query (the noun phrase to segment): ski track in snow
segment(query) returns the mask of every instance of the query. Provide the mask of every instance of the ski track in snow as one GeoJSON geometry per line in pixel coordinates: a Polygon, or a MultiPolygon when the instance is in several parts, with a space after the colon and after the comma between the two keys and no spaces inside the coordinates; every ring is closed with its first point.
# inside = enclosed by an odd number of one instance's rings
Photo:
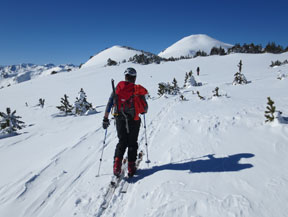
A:
{"type": "MultiPolygon", "coordinates": [[[[172,107],[176,105],[177,101],[176,99],[173,99],[171,103],[171,101],[166,104],[159,109],[160,111],[153,117],[147,121],[147,116],[146,118],[146,122],[147,138],[148,148],[153,145],[153,140],[155,136],[160,130],[163,122],[169,113],[172,107]]],[[[110,203],[107,209],[103,210],[100,208],[94,212],[96,213],[92,215],[98,217],[103,216],[115,216],[119,211],[119,209],[123,209],[123,207],[128,208],[126,204],[129,204],[129,198],[133,200],[133,196],[125,197],[125,194],[122,194],[119,190],[123,184],[123,181],[116,190],[110,203]]],[[[143,149],[144,151],[145,147],[145,137],[144,130],[140,136],[139,141],[139,150],[143,149]]],[[[144,123],[143,116],[142,119],[142,126],[144,123]]],[[[140,164],[144,164],[145,159],[142,160],[144,161],[140,164]]],[[[131,195],[131,191],[130,193],[126,193],[131,195]]],[[[143,157],[145,158],[146,156],[143,157]]]]}
{"type": "MultiPolygon", "coordinates": [[[[50,159],[53,160],[38,172],[32,172],[14,183],[1,187],[0,192],[0,204],[3,204],[14,199],[20,203],[28,200],[30,204],[24,211],[23,216],[40,216],[48,205],[50,200],[53,200],[55,212],[55,214],[68,199],[74,193],[75,187],[80,182],[83,177],[91,168],[96,169],[98,164],[97,157],[102,148],[102,142],[95,146],[101,147],[98,149],[94,147],[91,147],[91,141],[87,141],[93,136],[93,137],[102,129],[101,127],[96,130],[85,134],[73,145],[69,148],[65,148],[50,159]],[[69,156],[77,156],[77,153],[85,152],[78,157],[73,159],[75,167],[70,166],[71,160],[69,156]]],[[[106,136],[109,138],[111,133],[106,136]]]]}

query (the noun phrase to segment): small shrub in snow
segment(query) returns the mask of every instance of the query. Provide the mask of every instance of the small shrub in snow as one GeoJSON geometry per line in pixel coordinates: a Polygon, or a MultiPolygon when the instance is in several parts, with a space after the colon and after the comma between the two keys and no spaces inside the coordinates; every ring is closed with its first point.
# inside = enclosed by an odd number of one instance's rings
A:
{"type": "Polygon", "coordinates": [[[272,98],[268,97],[267,96],[268,101],[267,104],[268,104],[266,108],[267,108],[267,111],[265,111],[265,115],[264,115],[266,118],[265,122],[273,122],[275,118],[276,107],[274,105],[274,101],[270,99],[272,98]]]}
{"type": "Polygon", "coordinates": [[[45,103],[45,99],[40,98],[39,101],[38,107],[39,105],[42,109],[43,108],[45,103]]]}
{"type": "Polygon", "coordinates": [[[109,58],[107,61],[107,66],[113,66],[117,65],[117,62],[109,58]]]}
{"type": "Polygon", "coordinates": [[[274,62],[273,60],[270,66],[271,67],[280,66],[286,64],[288,64],[288,60],[285,60],[282,62],[278,60],[277,60],[274,62]]]}
{"type": "Polygon", "coordinates": [[[242,72],[241,74],[242,68],[242,61],[241,59],[238,65],[239,71],[238,73],[237,71],[234,75],[234,80],[232,84],[234,85],[241,84],[245,84],[249,83],[246,78],[244,74],[242,72]]]}
{"type": "Polygon", "coordinates": [[[57,106],[57,108],[61,111],[65,112],[66,116],[68,114],[72,114],[73,108],[72,104],[71,106],[68,100],[68,96],[65,94],[64,93],[64,98],[61,98],[61,106],[57,106]]]}
{"type": "Polygon", "coordinates": [[[89,112],[89,110],[94,110],[91,103],[87,102],[87,101],[86,97],[87,98],[86,94],[83,89],[84,88],[81,88],[79,94],[79,98],[76,97],[76,100],[74,104],[74,114],[79,115],[83,115],[87,112],[89,112]]]}
{"type": "Polygon", "coordinates": [[[167,83],[162,82],[158,84],[158,95],[161,96],[165,94],[174,95],[176,95],[180,93],[180,89],[178,85],[177,81],[174,77],[172,84],[172,86],[169,82],[167,83]]]}
{"type": "Polygon", "coordinates": [[[23,128],[25,126],[23,121],[18,120],[22,117],[14,115],[16,114],[16,110],[11,113],[11,109],[9,108],[6,109],[7,114],[3,113],[5,112],[0,112],[0,118],[1,116],[0,123],[0,134],[9,134],[15,132],[19,129],[19,130],[23,128]]]}
{"type": "Polygon", "coordinates": [[[213,92],[213,96],[215,97],[219,97],[222,95],[219,95],[219,87],[216,87],[215,90],[211,91],[213,92]]]}
{"type": "Polygon", "coordinates": [[[286,78],[288,76],[284,73],[282,73],[280,72],[277,77],[277,79],[282,80],[286,78]]]}
{"type": "Polygon", "coordinates": [[[201,100],[205,100],[205,98],[204,97],[200,95],[199,91],[196,92],[198,96],[201,100]]]}
{"type": "Polygon", "coordinates": [[[183,101],[187,101],[187,100],[181,93],[180,98],[180,100],[183,101]]]}

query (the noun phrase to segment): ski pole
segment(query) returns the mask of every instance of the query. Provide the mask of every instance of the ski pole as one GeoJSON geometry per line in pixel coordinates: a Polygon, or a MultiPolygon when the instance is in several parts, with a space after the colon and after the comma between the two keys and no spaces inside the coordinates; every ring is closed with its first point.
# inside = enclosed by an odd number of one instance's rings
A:
{"type": "Polygon", "coordinates": [[[98,173],[99,174],[95,177],[99,177],[100,171],[102,160],[103,155],[104,151],[106,138],[107,134],[107,127],[105,130],[105,134],[103,142],[102,153],[101,154],[99,166],[98,173]]]}
{"type": "Polygon", "coordinates": [[[145,136],[145,144],[146,148],[147,158],[146,162],[147,164],[151,162],[149,159],[148,152],[148,147],[147,138],[146,125],[145,114],[143,115],[144,117],[144,122],[145,136]]]}

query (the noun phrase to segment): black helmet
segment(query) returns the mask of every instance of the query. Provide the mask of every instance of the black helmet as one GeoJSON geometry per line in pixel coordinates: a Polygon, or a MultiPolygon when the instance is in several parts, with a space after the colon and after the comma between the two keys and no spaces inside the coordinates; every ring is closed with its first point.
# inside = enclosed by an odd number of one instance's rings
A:
{"type": "Polygon", "coordinates": [[[135,69],[130,67],[131,68],[127,68],[124,72],[124,76],[125,75],[135,76],[136,78],[137,74],[137,73],[135,69]]]}

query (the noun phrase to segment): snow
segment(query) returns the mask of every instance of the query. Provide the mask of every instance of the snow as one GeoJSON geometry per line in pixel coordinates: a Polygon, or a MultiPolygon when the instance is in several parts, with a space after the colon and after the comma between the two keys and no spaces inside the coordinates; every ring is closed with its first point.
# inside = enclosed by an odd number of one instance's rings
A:
{"type": "Polygon", "coordinates": [[[234,45],[227,44],[212,38],[207,35],[203,34],[196,34],[198,35],[193,35],[185,37],[182,39],[178,41],[163,51],[158,54],[160,57],[167,58],[171,57],[178,58],[182,56],[187,57],[185,56],[189,56],[193,57],[196,53],[198,50],[203,51],[207,53],[208,54],[210,54],[211,49],[214,47],[221,47],[225,49],[226,50],[234,45]]]}
{"type": "MultiPolygon", "coordinates": [[[[212,216],[216,217],[229,216],[270,217],[287,216],[288,184],[288,142],[288,124],[282,121],[288,118],[288,79],[277,80],[278,72],[288,73],[288,64],[274,68],[269,67],[271,61],[288,59],[288,53],[278,54],[233,54],[225,56],[211,56],[158,64],[142,65],[126,63],[115,66],[91,65],[71,72],[45,76],[0,89],[0,111],[4,112],[8,106],[28,125],[17,133],[21,134],[0,139],[0,216],[38,217],[67,216],[118,216],[122,217],[146,216],[174,216],[212,216]],[[148,89],[152,99],[148,99],[149,111],[146,117],[148,145],[150,164],[142,163],[133,184],[129,185],[128,192],[122,195],[117,189],[110,204],[102,214],[98,212],[112,174],[113,157],[117,139],[115,127],[112,121],[108,131],[100,173],[97,177],[105,132],[102,128],[102,121],[106,104],[111,92],[111,77],[117,82],[123,80],[123,72],[128,67],[134,67],[138,73],[137,82],[148,89]],[[58,116],[61,97],[67,94],[71,103],[75,100],[81,87],[85,90],[88,101],[97,106],[97,113],[86,116],[58,116]],[[179,95],[162,97],[157,96],[158,82],[171,82],[176,77],[179,86],[184,84],[185,73],[191,70],[196,80],[202,82],[203,86],[180,89],[187,101],[181,101],[179,95]],[[264,111],[266,110],[268,95],[275,103],[276,109],[281,111],[282,122],[265,123],[264,111]],[[242,72],[251,83],[244,85],[231,85],[240,59],[243,63],[242,72]],[[36,106],[40,97],[46,99],[44,108],[36,106]],[[222,97],[212,97],[217,86],[222,97]],[[197,90],[206,100],[201,100],[194,94],[197,90]],[[200,67],[200,75],[194,75],[198,66],[200,67]]],[[[144,127],[141,127],[139,138],[139,149],[144,150],[146,156],[144,127]]],[[[124,56],[131,54],[127,51],[124,56]]]]}

